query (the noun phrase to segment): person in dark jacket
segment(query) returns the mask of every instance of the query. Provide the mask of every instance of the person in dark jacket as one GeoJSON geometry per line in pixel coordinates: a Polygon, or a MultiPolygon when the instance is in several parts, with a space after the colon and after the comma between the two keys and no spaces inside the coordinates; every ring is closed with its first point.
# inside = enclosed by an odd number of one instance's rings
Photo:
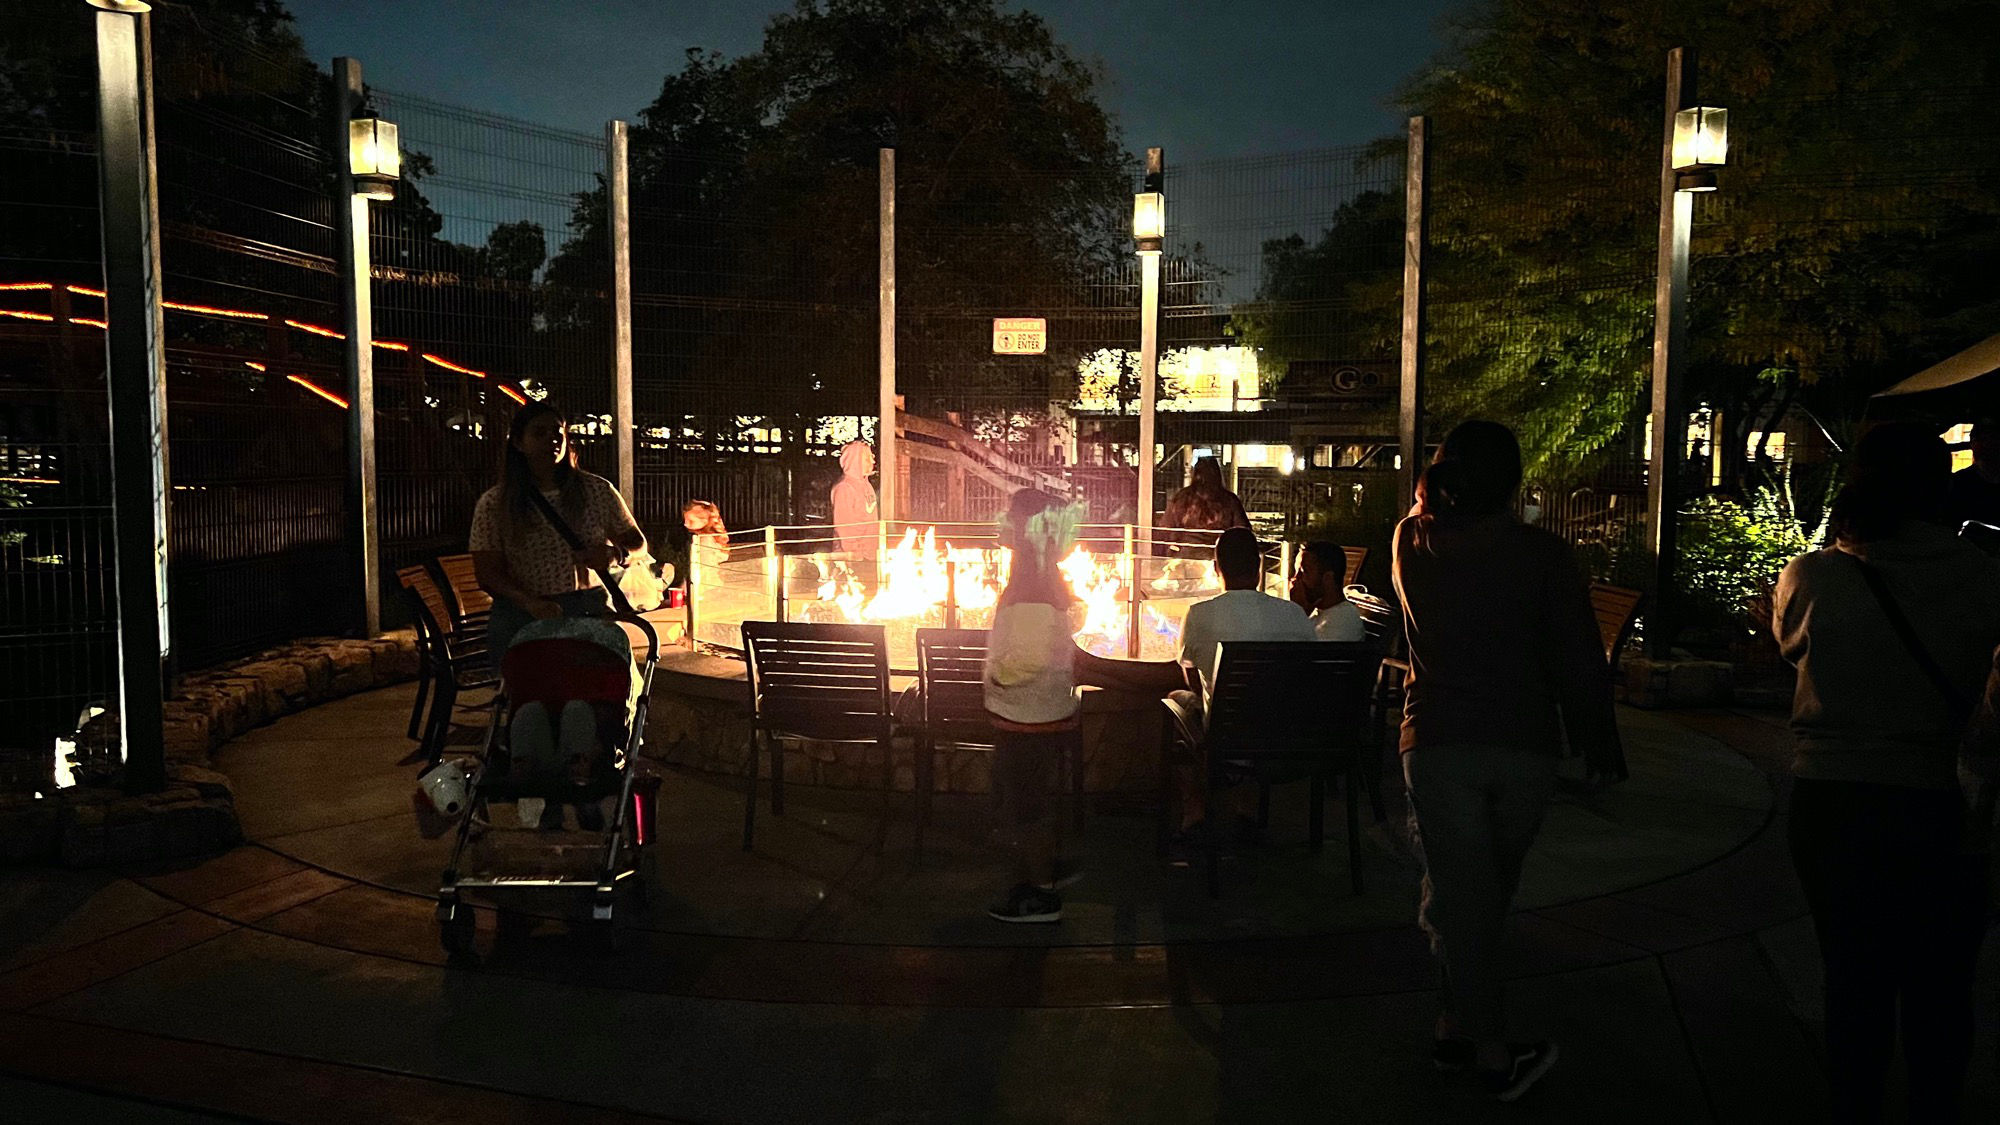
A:
{"type": "Polygon", "coordinates": [[[1398,524],[1393,544],[1393,583],[1404,609],[1410,664],[1400,750],[1425,871],[1419,919],[1442,966],[1443,993],[1433,1057],[1445,1069],[1473,1068],[1499,1099],[1512,1102],[1546,1073],[1557,1057],[1556,1043],[1510,1041],[1502,1001],[1501,939],[1524,860],[1553,793],[1566,733],[1572,751],[1585,752],[1605,781],[1623,777],[1623,760],[1612,708],[1608,668],[1581,572],[1567,543],[1545,530],[1519,523],[1512,511],[1521,476],[1520,448],[1512,432],[1498,423],[1471,420],[1452,430],[1422,479],[1414,512],[1398,524]]]}

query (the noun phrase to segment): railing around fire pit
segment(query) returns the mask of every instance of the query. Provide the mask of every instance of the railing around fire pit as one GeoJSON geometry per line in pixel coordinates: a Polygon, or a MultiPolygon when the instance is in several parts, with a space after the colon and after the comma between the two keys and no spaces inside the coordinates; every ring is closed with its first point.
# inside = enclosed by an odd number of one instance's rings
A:
{"type": "MultiPolygon", "coordinates": [[[[687,633],[694,641],[741,651],[741,623],[753,620],[870,623],[885,625],[893,667],[914,670],[917,628],[989,628],[1011,559],[991,524],[910,523],[885,521],[862,528],[770,527],[733,536],[728,552],[699,547],[690,563],[687,633]]],[[[1147,539],[1132,525],[1083,525],[1075,548],[1059,566],[1082,607],[1083,624],[1075,636],[1084,647],[1100,656],[1163,660],[1178,656],[1181,628],[1189,605],[1221,592],[1210,558],[1217,533],[1158,529],[1147,539]]],[[[1290,563],[1288,546],[1267,554],[1264,588],[1281,595],[1290,563]]]]}

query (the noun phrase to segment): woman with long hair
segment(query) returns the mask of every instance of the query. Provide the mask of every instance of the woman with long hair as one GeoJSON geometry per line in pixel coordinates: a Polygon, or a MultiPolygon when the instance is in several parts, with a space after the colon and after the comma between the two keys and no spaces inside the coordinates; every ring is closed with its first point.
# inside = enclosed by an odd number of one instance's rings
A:
{"type": "MultiPolygon", "coordinates": [[[[1835,1120],[1881,1121],[1889,1066],[1899,1026],[1908,1072],[1908,1120],[1955,1122],[1974,1032],[1973,979],[1985,911],[1986,869],[1961,853],[1967,818],[1956,765],[1967,722],[2000,645],[2000,563],[1950,531],[1944,522],[1950,470],[1949,450],[1935,432],[1909,423],[1872,428],[1859,442],[1850,481],[1837,493],[1829,516],[1834,544],[1791,561],[1773,592],[1773,627],[1783,655],[1799,668],[1791,722],[1795,748],[1788,826],[1793,859],[1813,915],[1824,961],[1827,1056],[1835,1120]]],[[[1970,755],[1966,764],[1993,777],[1991,756],[1970,755]]]]}
{"type": "Polygon", "coordinates": [[[494,600],[488,631],[489,652],[496,665],[516,632],[533,619],[607,614],[609,603],[596,572],[627,553],[644,548],[647,543],[624,500],[609,481],[579,469],[568,441],[566,418],[544,400],[521,406],[512,417],[503,451],[499,482],[478,499],[469,539],[477,581],[494,600]],[[585,546],[574,551],[530,497],[538,493],[585,546]]]}
{"type": "Polygon", "coordinates": [[[1163,528],[1221,531],[1234,527],[1250,527],[1250,522],[1239,497],[1224,486],[1220,465],[1213,457],[1204,456],[1195,461],[1190,471],[1189,483],[1171,495],[1162,520],[1163,528]]]}
{"type": "Polygon", "coordinates": [[[1469,420],[1450,432],[1420,482],[1415,509],[1395,530],[1392,578],[1404,612],[1410,662],[1399,748],[1425,870],[1419,918],[1442,968],[1442,1009],[1435,1028],[1434,1060],[1442,1069],[1473,1069],[1497,1098],[1511,1102],[1539,1080],[1558,1057],[1554,1042],[1510,1042],[1502,997],[1501,949],[1506,920],[1526,856],[1552,796],[1566,734],[1571,752],[1586,752],[1610,781],[1622,776],[1622,759],[1612,707],[1608,668],[1581,572],[1566,541],[1516,519],[1513,502],[1521,480],[1521,456],[1514,433],[1499,423],[1469,420]]]}

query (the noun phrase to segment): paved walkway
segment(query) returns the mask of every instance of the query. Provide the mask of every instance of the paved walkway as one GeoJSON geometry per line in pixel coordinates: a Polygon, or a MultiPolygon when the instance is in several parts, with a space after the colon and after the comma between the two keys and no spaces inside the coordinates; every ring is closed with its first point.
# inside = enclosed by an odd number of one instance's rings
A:
{"type": "MultiPolygon", "coordinates": [[[[1351,896],[1338,832],[1318,857],[1304,849],[1302,795],[1279,790],[1271,843],[1226,864],[1224,897],[1209,902],[1190,873],[1151,860],[1149,810],[1100,800],[1077,847],[1088,869],[1061,927],[1000,927],[977,915],[1001,868],[979,840],[977,802],[948,802],[921,867],[909,849],[907,798],[794,789],[788,817],[761,817],[757,853],[739,851],[741,793],[704,777],[670,774],[663,797],[664,887],[618,953],[599,954],[568,927],[561,903],[481,915],[480,964],[446,966],[425,894],[444,858],[443,842],[418,839],[408,812],[407,688],[328,704],[254,732],[222,751],[252,843],[213,860],[150,872],[12,872],[0,894],[0,1094],[12,1120],[697,1120],[701,1121],[1026,1120],[1794,1121],[1819,1117],[1817,953],[1784,852],[1779,798],[1785,735],[1774,716],[1743,713],[1624,714],[1635,779],[1595,802],[1559,804],[1530,865],[1513,933],[1512,1007],[1522,1030],[1562,1041],[1560,1068],[1519,1107],[1496,1107],[1427,1064],[1433,968],[1410,918],[1415,870],[1395,824],[1371,828],[1360,851],[1368,892],[1351,896]]],[[[1982,1028],[1969,1122],[2000,1115],[1995,955],[1982,975],[1982,1028]]]]}

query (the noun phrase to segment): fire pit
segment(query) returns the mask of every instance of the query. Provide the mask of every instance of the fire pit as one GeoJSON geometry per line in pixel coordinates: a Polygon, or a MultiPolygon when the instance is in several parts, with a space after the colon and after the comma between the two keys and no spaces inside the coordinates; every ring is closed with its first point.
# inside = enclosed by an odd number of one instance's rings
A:
{"type": "MultiPolygon", "coordinates": [[[[828,526],[764,528],[762,543],[741,543],[726,555],[704,548],[690,565],[689,634],[698,642],[741,651],[741,623],[756,620],[885,625],[893,668],[914,671],[918,628],[989,628],[1012,554],[999,544],[989,524],[908,524],[884,522],[877,527],[875,553],[844,551],[828,526]]],[[[1182,624],[1189,606],[1221,591],[1208,556],[1214,533],[1175,531],[1148,541],[1132,525],[1086,525],[1060,568],[1086,612],[1076,638],[1087,650],[1104,657],[1167,660],[1178,655],[1182,624]]]]}

